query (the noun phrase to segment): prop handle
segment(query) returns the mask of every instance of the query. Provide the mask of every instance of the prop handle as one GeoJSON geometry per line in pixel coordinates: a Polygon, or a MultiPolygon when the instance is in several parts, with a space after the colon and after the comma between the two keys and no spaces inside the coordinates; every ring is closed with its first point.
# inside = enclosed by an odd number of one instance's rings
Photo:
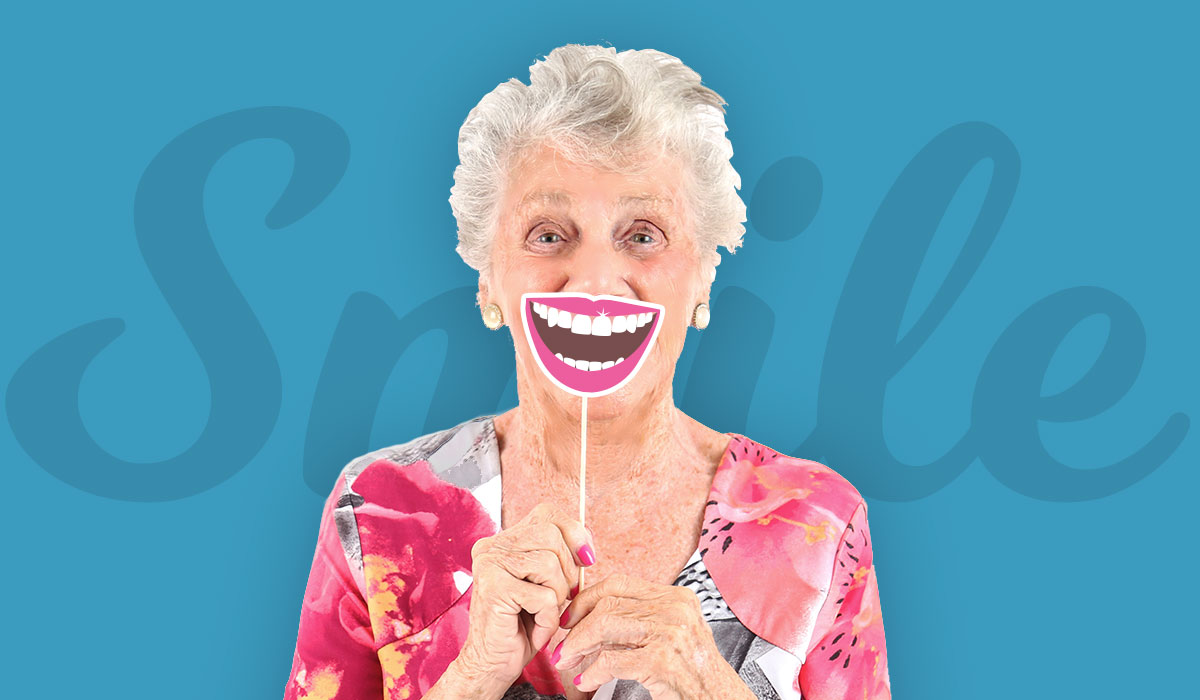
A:
{"type": "MultiPolygon", "coordinates": [[[[587,426],[587,395],[581,397],[582,401],[581,414],[580,445],[580,476],[579,499],[579,521],[586,525],[585,514],[586,490],[586,448],[587,426]]],[[[583,576],[584,569],[580,568],[579,590],[583,590],[584,585],[583,576]]]]}

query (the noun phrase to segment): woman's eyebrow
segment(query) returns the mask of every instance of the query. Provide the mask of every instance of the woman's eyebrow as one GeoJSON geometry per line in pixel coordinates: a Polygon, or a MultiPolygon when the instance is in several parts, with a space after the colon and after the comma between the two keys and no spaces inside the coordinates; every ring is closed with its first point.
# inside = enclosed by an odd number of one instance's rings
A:
{"type": "Polygon", "coordinates": [[[518,211],[523,211],[534,206],[539,205],[559,207],[563,207],[571,203],[572,199],[567,193],[559,191],[535,191],[529,193],[523,197],[516,207],[518,211]]]}
{"type": "MultiPolygon", "coordinates": [[[[674,198],[649,193],[624,195],[618,199],[614,209],[627,211],[632,209],[643,214],[668,221],[674,221],[674,198]]],[[[575,198],[566,192],[557,190],[549,191],[538,190],[526,194],[516,206],[516,214],[522,217],[535,212],[538,208],[564,210],[569,209],[575,198]]]]}
{"type": "Polygon", "coordinates": [[[643,194],[641,195],[628,195],[622,196],[619,200],[619,204],[624,205],[632,203],[656,205],[670,205],[674,201],[670,198],[650,194],[643,194]]]}
{"type": "MultiPolygon", "coordinates": [[[[518,204],[518,208],[526,208],[531,205],[537,204],[560,205],[570,204],[574,199],[567,193],[560,191],[535,191],[526,194],[518,204]]],[[[640,194],[638,195],[625,195],[619,198],[618,205],[638,204],[667,205],[673,204],[673,199],[653,194],[640,194]]]]}
{"type": "Polygon", "coordinates": [[[620,198],[618,208],[622,208],[635,216],[653,219],[656,225],[672,227],[676,226],[676,201],[672,198],[649,194],[643,195],[628,195],[620,198]]]}

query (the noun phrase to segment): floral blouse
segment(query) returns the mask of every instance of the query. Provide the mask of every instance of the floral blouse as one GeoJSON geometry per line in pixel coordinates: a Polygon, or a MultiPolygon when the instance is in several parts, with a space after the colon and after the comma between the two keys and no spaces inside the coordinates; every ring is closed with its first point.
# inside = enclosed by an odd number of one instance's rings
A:
{"type": "MultiPolygon", "coordinates": [[[[468,632],[473,542],[497,533],[500,521],[500,461],[491,415],[359,457],[343,468],[324,507],[313,564],[302,604],[299,631],[284,700],[408,699],[422,697],[457,656],[468,632]]],[[[823,464],[780,454],[740,434],[727,433],[732,439],[713,480],[700,542],[675,583],[695,590],[720,652],[758,698],[827,700],[891,698],[885,642],[865,501],[848,481],[823,464]]],[[[534,656],[504,698],[563,698],[564,689],[545,649],[534,656]]],[[[593,700],[650,698],[640,683],[616,679],[598,690],[593,700]]]]}

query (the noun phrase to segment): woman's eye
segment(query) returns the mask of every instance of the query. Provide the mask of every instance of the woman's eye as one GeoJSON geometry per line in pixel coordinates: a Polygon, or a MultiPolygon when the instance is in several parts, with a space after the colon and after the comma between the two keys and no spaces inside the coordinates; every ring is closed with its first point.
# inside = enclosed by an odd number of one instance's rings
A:
{"type": "Polygon", "coordinates": [[[657,231],[648,227],[643,226],[635,230],[630,236],[629,240],[634,243],[642,245],[648,245],[656,243],[659,239],[659,235],[657,231]]]}
{"type": "Polygon", "coordinates": [[[563,238],[556,232],[550,231],[539,233],[535,240],[540,243],[554,243],[563,238]],[[554,238],[559,240],[548,240],[554,238]]]}

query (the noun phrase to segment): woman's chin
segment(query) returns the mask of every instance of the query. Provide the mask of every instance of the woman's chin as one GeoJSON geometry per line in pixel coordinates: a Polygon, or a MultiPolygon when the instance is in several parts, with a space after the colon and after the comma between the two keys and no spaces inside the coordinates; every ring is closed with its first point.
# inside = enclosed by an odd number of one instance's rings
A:
{"type": "MultiPolygon", "coordinates": [[[[626,383],[609,393],[599,396],[588,397],[587,410],[589,420],[599,420],[612,417],[644,415],[648,410],[652,410],[664,394],[669,395],[669,379],[660,380],[648,373],[642,372],[635,376],[626,383]],[[664,384],[668,387],[664,393],[664,384]]],[[[560,394],[578,411],[581,404],[579,397],[570,395],[560,390],[560,394]]]]}

